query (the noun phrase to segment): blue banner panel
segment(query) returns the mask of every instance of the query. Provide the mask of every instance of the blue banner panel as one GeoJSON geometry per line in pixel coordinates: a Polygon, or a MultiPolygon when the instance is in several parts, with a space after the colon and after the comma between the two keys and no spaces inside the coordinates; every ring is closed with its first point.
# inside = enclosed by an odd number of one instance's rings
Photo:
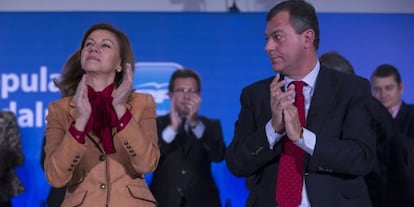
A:
{"type": "MultiPolygon", "coordinates": [[[[47,108],[48,103],[59,98],[60,94],[52,81],[60,76],[62,66],[69,56],[80,47],[80,41],[85,31],[93,24],[101,22],[112,23],[127,33],[133,46],[135,57],[135,70],[134,88],[138,91],[152,94],[157,102],[157,114],[164,114],[169,112],[168,84],[169,76],[174,69],[188,67],[197,71],[202,78],[202,99],[201,114],[221,120],[226,144],[230,143],[233,135],[234,125],[240,108],[239,97],[242,88],[252,82],[274,75],[264,50],[265,13],[152,13],[116,12],[2,12],[0,18],[0,109],[11,110],[16,114],[21,131],[25,163],[16,170],[27,191],[13,199],[14,206],[19,207],[29,206],[33,207],[44,206],[49,188],[40,161],[47,108]]],[[[414,14],[346,14],[320,13],[321,41],[319,53],[335,50],[347,57],[354,66],[358,75],[368,78],[376,66],[385,63],[394,64],[400,71],[405,85],[404,100],[413,103],[414,52],[411,41],[414,36],[414,14]]],[[[228,171],[224,162],[213,164],[213,173],[218,184],[223,205],[238,207],[243,206],[248,195],[243,178],[237,178],[228,171]]]]}

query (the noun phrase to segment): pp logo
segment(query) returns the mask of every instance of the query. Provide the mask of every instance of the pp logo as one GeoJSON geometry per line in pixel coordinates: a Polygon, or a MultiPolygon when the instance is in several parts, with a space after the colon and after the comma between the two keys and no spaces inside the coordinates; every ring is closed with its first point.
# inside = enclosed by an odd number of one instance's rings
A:
{"type": "Polygon", "coordinates": [[[170,108],[170,103],[168,95],[168,86],[170,77],[175,70],[183,68],[180,64],[171,62],[137,62],[135,65],[133,88],[138,92],[150,94],[153,96],[155,101],[157,105],[157,115],[163,115],[168,113],[170,108]]]}

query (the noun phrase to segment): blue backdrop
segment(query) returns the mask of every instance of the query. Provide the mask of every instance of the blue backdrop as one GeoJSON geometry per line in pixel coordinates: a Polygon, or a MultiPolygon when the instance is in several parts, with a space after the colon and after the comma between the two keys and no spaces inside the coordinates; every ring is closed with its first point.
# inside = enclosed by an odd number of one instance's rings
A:
{"type": "MultiPolygon", "coordinates": [[[[15,206],[42,206],[49,190],[40,162],[47,104],[51,101],[59,98],[60,94],[51,81],[59,75],[63,64],[72,52],[79,48],[82,36],[91,24],[109,21],[127,33],[134,49],[137,69],[134,86],[142,91],[151,92],[157,99],[159,113],[168,113],[168,99],[165,95],[166,85],[170,71],[183,66],[197,70],[201,74],[203,84],[201,113],[210,117],[221,119],[226,145],[231,142],[233,129],[239,110],[239,95],[242,87],[257,80],[273,75],[270,64],[264,52],[265,13],[157,13],[109,12],[32,12],[1,12],[0,17],[0,109],[8,109],[15,113],[21,128],[23,149],[25,156],[25,163],[16,170],[26,188],[26,192],[13,200],[15,206]]],[[[414,35],[414,14],[346,14],[320,13],[321,41],[319,54],[333,49],[347,57],[355,67],[357,74],[368,78],[375,67],[383,63],[393,64],[400,70],[405,86],[404,99],[408,102],[413,102],[414,53],[412,39],[414,35]]],[[[243,179],[233,177],[223,162],[213,165],[214,175],[220,189],[223,204],[230,200],[234,207],[244,206],[247,194],[243,179]]]]}

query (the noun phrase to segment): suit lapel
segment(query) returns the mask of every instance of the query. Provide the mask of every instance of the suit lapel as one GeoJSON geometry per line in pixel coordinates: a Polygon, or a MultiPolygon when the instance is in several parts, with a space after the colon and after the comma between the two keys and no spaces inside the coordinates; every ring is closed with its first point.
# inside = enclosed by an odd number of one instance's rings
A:
{"type": "Polygon", "coordinates": [[[328,76],[328,69],[321,67],[320,71],[317,78],[313,96],[311,102],[306,121],[306,127],[316,134],[320,132],[322,124],[325,120],[326,116],[331,109],[331,108],[336,106],[334,106],[334,102],[337,97],[336,88],[336,76],[328,76]]]}
{"type": "Polygon", "coordinates": [[[408,108],[406,104],[404,103],[406,102],[402,102],[402,103],[396,117],[395,118],[396,122],[400,125],[405,124],[406,120],[405,121],[406,117],[405,115],[409,114],[408,113],[408,108]]]}

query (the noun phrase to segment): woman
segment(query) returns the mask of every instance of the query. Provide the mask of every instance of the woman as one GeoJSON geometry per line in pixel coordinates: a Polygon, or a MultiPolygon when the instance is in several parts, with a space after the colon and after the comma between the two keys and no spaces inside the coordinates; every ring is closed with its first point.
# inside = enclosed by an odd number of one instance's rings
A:
{"type": "Polygon", "coordinates": [[[13,170],[24,162],[24,158],[21,147],[21,139],[19,126],[18,126],[15,115],[11,112],[7,111],[1,111],[0,114],[0,207],[12,207],[11,200],[14,196],[24,192],[24,188],[21,182],[13,170]]]}
{"type": "Polygon", "coordinates": [[[133,56],[131,47],[128,39],[124,33],[108,24],[95,24],[84,35],[80,50],[74,53],[65,64],[61,80],[56,83],[64,97],[50,104],[48,110],[46,131],[45,158],[44,166],[48,182],[55,187],[67,186],[66,193],[62,206],[99,206],[104,207],[127,206],[152,207],[156,205],[156,201],[146,185],[144,174],[153,171],[157,166],[160,153],[157,144],[158,139],[157,135],[155,103],[152,96],[132,92],[133,67],[133,56]]]}

